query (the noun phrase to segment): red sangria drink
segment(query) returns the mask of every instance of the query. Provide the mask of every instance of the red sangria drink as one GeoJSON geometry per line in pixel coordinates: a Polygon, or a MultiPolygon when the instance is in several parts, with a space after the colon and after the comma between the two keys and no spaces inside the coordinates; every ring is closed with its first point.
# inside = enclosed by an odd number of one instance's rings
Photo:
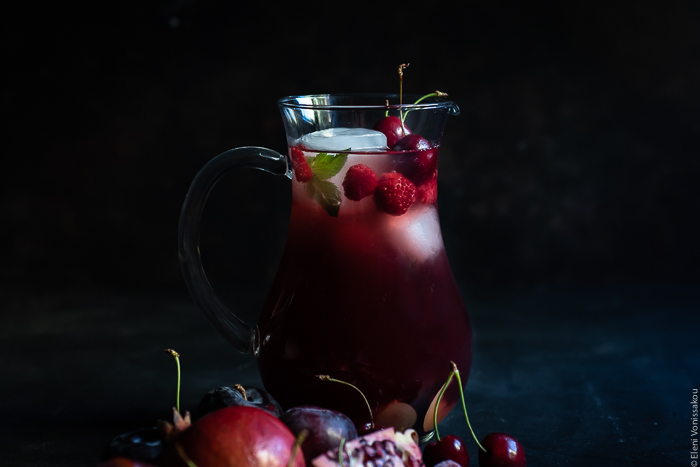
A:
{"type": "MultiPolygon", "coordinates": [[[[437,166],[438,146],[423,140],[416,150],[390,150],[381,147],[383,137],[373,152],[351,150],[338,152],[305,149],[305,137],[288,151],[295,174],[292,184],[292,211],[287,242],[278,274],[262,313],[259,327],[261,338],[259,365],[265,387],[285,406],[317,405],[345,412],[359,424],[370,420],[362,398],[346,386],[320,381],[315,375],[323,374],[352,384],[363,392],[371,405],[376,424],[418,429],[422,434],[432,429],[433,417],[426,418],[430,404],[447,378],[452,360],[468,375],[471,364],[471,329],[466,309],[448,263],[441,235],[437,205],[437,166]]],[[[450,392],[439,412],[441,419],[457,401],[458,392],[450,392]]],[[[358,143],[350,139],[334,143],[335,148],[358,143]]],[[[362,141],[372,131],[357,130],[362,141]]]]}
{"type": "MultiPolygon", "coordinates": [[[[438,92],[425,96],[403,96],[409,105],[396,95],[314,95],[283,98],[279,101],[288,143],[287,155],[259,147],[240,147],[218,155],[204,166],[190,186],[180,218],[179,251],[184,279],[198,307],[236,349],[256,355],[264,386],[286,408],[302,405],[314,405],[344,412],[362,427],[372,420],[377,426],[416,429],[425,440],[434,427],[435,400],[455,362],[466,379],[472,362],[472,334],[469,318],[446,255],[441,234],[437,198],[438,156],[442,134],[448,116],[458,114],[458,108],[438,92]],[[242,321],[217,298],[204,273],[198,248],[199,226],[204,205],[213,186],[229,171],[240,168],[255,168],[291,179],[292,207],[287,241],[279,269],[256,327],[242,321]]],[[[458,401],[458,390],[454,385],[445,394],[436,412],[440,421],[458,401]]]]}

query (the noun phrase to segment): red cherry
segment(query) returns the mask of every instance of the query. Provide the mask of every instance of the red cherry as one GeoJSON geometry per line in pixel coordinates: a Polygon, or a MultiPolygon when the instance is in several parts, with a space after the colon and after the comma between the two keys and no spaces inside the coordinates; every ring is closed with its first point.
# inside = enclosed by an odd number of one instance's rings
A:
{"type": "Polygon", "coordinates": [[[486,452],[480,449],[478,456],[478,462],[480,467],[526,467],[525,451],[516,438],[504,433],[489,433],[481,442],[482,446],[486,449],[486,452]]]}
{"type": "Polygon", "coordinates": [[[424,449],[423,454],[423,460],[427,467],[432,467],[446,460],[451,460],[464,467],[469,467],[469,456],[466,448],[458,437],[454,435],[447,435],[438,441],[427,444],[424,449]]]}
{"type": "Polygon", "coordinates": [[[402,138],[411,133],[410,129],[404,125],[402,126],[401,118],[394,116],[386,116],[379,121],[375,125],[373,129],[384,133],[387,138],[387,147],[392,148],[402,138]]]}
{"type": "Polygon", "coordinates": [[[430,149],[431,145],[430,142],[421,136],[416,134],[408,134],[396,142],[392,148],[396,151],[418,151],[423,150],[430,149]]]}
{"type": "Polygon", "coordinates": [[[397,170],[405,175],[419,186],[433,178],[437,169],[437,149],[433,148],[430,142],[421,136],[416,134],[411,134],[401,139],[394,145],[393,150],[400,151],[411,151],[416,153],[414,158],[410,161],[405,161],[397,170]]]}

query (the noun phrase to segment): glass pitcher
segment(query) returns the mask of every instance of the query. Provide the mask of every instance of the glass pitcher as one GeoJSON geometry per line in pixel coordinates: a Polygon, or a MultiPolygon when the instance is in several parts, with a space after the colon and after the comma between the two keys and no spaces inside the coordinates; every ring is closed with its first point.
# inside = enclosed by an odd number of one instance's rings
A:
{"type": "MultiPolygon", "coordinates": [[[[419,100],[417,104],[399,104],[398,95],[346,95],[290,96],[279,101],[288,143],[286,156],[265,148],[245,147],[225,151],[206,164],[193,181],[183,205],[179,229],[179,254],[185,281],[196,303],[216,328],[238,350],[256,355],[264,387],[285,407],[313,405],[341,411],[363,426],[373,418],[375,425],[417,429],[424,441],[432,434],[434,402],[451,369],[450,361],[456,363],[466,382],[472,362],[472,332],[468,314],[449,265],[442,239],[437,206],[437,157],[447,116],[460,113],[455,104],[437,96],[419,100]],[[207,197],[218,180],[230,170],[244,167],[259,169],[291,180],[292,208],[288,234],[282,260],[256,326],[252,328],[238,318],[216,297],[203,270],[198,247],[200,218],[207,197]],[[319,379],[320,374],[353,385],[363,393],[371,408],[372,416],[362,396],[350,385],[319,379]]],[[[458,389],[450,387],[438,408],[438,421],[445,417],[458,401],[458,389]]],[[[404,102],[416,102],[417,96],[403,96],[404,102]]]]}

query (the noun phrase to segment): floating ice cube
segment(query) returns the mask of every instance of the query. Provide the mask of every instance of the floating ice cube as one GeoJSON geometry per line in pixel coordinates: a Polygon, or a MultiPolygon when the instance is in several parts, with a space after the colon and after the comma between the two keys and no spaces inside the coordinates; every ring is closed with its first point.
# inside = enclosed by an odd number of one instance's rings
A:
{"type": "Polygon", "coordinates": [[[403,249],[408,256],[419,262],[423,262],[434,257],[442,250],[443,246],[438,215],[434,206],[416,204],[404,215],[388,218],[386,234],[403,249]]]}
{"type": "Polygon", "coordinates": [[[307,134],[301,137],[299,141],[306,148],[312,150],[335,152],[350,149],[354,151],[381,151],[387,149],[387,140],[385,135],[378,131],[361,128],[331,128],[307,134]]]}

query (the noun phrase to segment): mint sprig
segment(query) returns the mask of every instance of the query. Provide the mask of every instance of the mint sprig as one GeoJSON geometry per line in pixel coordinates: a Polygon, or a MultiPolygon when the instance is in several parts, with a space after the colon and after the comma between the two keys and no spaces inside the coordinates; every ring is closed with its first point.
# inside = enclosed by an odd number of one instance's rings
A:
{"type": "Polygon", "coordinates": [[[312,158],[307,157],[307,161],[311,169],[313,174],[317,176],[320,180],[326,180],[338,174],[345,164],[348,157],[348,152],[341,152],[336,154],[320,153],[316,156],[312,158]]]}
{"type": "Polygon", "coordinates": [[[311,197],[319,203],[330,216],[338,218],[340,206],[342,201],[341,192],[335,184],[326,180],[320,180],[315,174],[306,186],[307,191],[311,197]]]}
{"type": "Polygon", "coordinates": [[[307,191],[311,197],[317,201],[331,217],[338,217],[340,207],[342,200],[341,192],[337,186],[328,180],[339,173],[347,161],[348,156],[348,152],[341,152],[336,154],[320,153],[313,158],[307,157],[306,159],[313,174],[312,178],[306,186],[307,191]]]}

